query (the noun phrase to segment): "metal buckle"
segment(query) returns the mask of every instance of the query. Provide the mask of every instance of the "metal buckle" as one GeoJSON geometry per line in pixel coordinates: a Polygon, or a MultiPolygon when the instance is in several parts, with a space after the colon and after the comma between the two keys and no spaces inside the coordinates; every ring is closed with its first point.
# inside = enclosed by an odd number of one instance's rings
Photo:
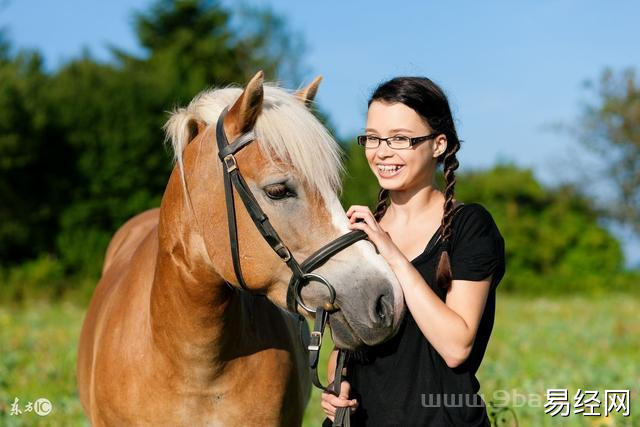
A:
{"type": "Polygon", "coordinates": [[[308,346],[308,350],[311,351],[319,351],[322,343],[322,333],[319,331],[312,331],[310,335],[310,343],[308,346]],[[318,341],[314,345],[314,339],[318,341]]]}
{"type": "Polygon", "coordinates": [[[288,262],[291,258],[291,254],[288,248],[285,246],[280,242],[275,246],[274,245],[274,249],[284,262],[288,262]],[[279,251],[282,249],[286,250],[285,251],[285,255],[281,255],[279,251]]]}
{"type": "Polygon", "coordinates": [[[236,169],[237,169],[237,164],[235,158],[233,154],[228,154],[230,155],[225,156],[223,160],[227,169],[227,172],[230,172],[236,169]]]}

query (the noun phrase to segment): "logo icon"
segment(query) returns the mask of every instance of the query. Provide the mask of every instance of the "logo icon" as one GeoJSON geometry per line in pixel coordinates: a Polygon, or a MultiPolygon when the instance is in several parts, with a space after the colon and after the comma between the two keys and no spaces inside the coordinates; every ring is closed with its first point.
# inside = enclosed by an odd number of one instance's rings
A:
{"type": "Polygon", "coordinates": [[[35,413],[40,416],[45,416],[52,412],[52,404],[48,399],[44,398],[40,398],[35,401],[33,406],[34,410],[35,413]]]}

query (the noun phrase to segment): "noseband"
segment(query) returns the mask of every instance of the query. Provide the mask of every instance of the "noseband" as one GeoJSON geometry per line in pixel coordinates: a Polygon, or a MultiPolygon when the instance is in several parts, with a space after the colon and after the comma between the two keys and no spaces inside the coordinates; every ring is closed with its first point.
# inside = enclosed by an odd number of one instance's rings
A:
{"type": "MultiPolygon", "coordinates": [[[[317,367],[323,332],[329,312],[337,310],[335,303],[336,295],[335,289],[325,277],[311,272],[324,264],[332,256],[356,242],[367,238],[366,233],[360,230],[354,230],[337,238],[316,251],[300,264],[280,238],[248,187],[239,169],[234,155],[256,139],[253,130],[243,134],[229,144],[224,129],[224,119],[228,111],[228,107],[223,110],[218,119],[216,129],[216,138],[218,146],[218,155],[223,164],[223,174],[229,234],[232,258],[235,274],[242,289],[248,290],[241,271],[240,263],[233,186],[236,189],[255,226],[272,249],[287,265],[292,273],[287,292],[287,309],[296,314],[298,305],[308,312],[315,314],[314,329],[311,334],[308,347],[309,353],[309,366],[311,370],[313,383],[318,387],[336,395],[339,394],[343,368],[347,355],[346,351],[340,350],[336,368],[335,380],[331,386],[323,386],[318,378],[317,367]],[[302,288],[310,282],[318,282],[325,286],[329,293],[329,301],[320,307],[313,308],[304,303],[301,293],[302,288]]],[[[348,409],[341,408],[335,418],[348,420],[348,409]]]]}

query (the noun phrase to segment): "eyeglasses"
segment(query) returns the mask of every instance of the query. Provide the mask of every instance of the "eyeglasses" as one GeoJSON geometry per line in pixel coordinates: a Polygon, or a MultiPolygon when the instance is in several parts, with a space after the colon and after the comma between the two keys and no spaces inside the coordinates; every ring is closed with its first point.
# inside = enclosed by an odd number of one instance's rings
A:
{"type": "Polygon", "coordinates": [[[357,137],[357,143],[366,148],[376,148],[380,145],[381,141],[385,141],[390,149],[408,149],[421,142],[437,137],[441,133],[434,133],[428,135],[416,137],[410,137],[401,135],[384,138],[371,135],[361,135],[357,137]]]}

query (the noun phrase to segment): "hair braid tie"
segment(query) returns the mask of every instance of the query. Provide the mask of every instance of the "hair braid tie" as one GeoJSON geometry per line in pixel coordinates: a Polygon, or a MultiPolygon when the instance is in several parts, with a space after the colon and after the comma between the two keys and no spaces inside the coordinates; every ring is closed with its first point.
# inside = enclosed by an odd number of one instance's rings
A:
{"type": "Polygon", "coordinates": [[[451,248],[450,240],[447,239],[442,242],[443,249],[438,263],[436,278],[436,283],[438,287],[447,290],[450,288],[452,279],[452,273],[450,260],[451,248]]]}

